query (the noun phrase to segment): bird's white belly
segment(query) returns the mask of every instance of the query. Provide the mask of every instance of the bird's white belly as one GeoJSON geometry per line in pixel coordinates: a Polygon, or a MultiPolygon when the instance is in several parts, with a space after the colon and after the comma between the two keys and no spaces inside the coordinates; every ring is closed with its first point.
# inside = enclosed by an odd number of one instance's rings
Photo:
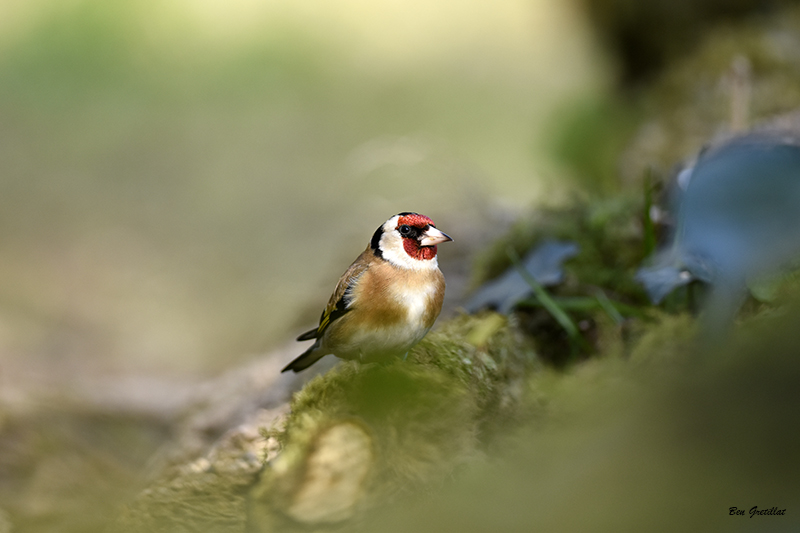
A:
{"type": "Polygon", "coordinates": [[[413,325],[417,324],[422,326],[422,320],[426,310],[430,304],[431,299],[436,287],[427,287],[421,288],[404,286],[395,291],[394,297],[400,304],[406,308],[407,314],[407,318],[409,325],[413,325]]]}
{"type": "Polygon", "coordinates": [[[381,359],[388,356],[401,356],[422,339],[427,333],[429,329],[424,321],[424,316],[429,305],[434,291],[429,289],[402,287],[394,291],[393,296],[401,306],[406,309],[405,320],[391,326],[384,325],[378,329],[360,331],[352,340],[352,347],[360,353],[359,359],[366,360],[381,359]]]}

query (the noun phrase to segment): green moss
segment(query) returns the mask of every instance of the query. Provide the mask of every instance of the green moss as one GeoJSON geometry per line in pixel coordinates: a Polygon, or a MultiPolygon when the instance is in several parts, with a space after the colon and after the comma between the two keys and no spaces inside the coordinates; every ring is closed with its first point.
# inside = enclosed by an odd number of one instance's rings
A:
{"type": "Polygon", "coordinates": [[[561,239],[575,241],[580,247],[579,255],[565,263],[566,282],[554,291],[560,295],[586,295],[588,287],[601,287],[617,298],[634,303],[645,303],[646,299],[641,287],[632,277],[644,257],[644,239],[640,214],[642,209],[643,197],[636,194],[629,194],[610,199],[590,202],[582,199],[576,199],[569,205],[562,207],[547,207],[538,209],[529,216],[518,221],[507,234],[489,247],[476,260],[473,271],[473,286],[477,285],[499,275],[512,266],[506,250],[510,247],[522,257],[544,239],[561,239]]]}
{"type": "Polygon", "coordinates": [[[438,330],[430,334],[411,351],[407,361],[398,360],[380,365],[363,365],[352,362],[343,363],[330,372],[313,380],[294,396],[291,406],[292,414],[288,420],[285,437],[291,439],[296,427],[305,423],[300,420],[357,416],[371,426],[391,425],[395,427],[424,420],[432,425],[437,423],[435,419],[426,420],[429,412],[443,409],[451,409],[479,424],[487,418],[496,419],[502,406],[510,406],[511,400],[506,397],[508,384],[522,378],[526,370],[535,365],[535,357],[531,347],[523,337],[508,326],[505,320],[478,345],[468,342],[472,333],[495,321],[498,315],[487,314],[474,317],[463,315],[443,324],[438,330]],[[386,423],[390,417],[393,424],[386,423]]]}
{"type": "Polygon", "coordinates": [[[609,318],[616,322],[633,317],[646,320],[651,307],[642,287],[635,279],[635,273],[642,263],[647,249],[642,221],[644,196],[630,193],[611,199],[590,201],[577,198],[568,206],[543,208],[518,222],[506,235],[491,246],[475,261],[474,285],[499,275],[511,266],[509,248],[522,256],[547,239],[562,239],[576,242],[580,248],[578,255],[564,263],[565,278],[561,284],[546,288],[554,300],[580,329],[580,338],[576,341],[553,316],[535,300],[520,302],[517,316],[522,330],[535,339],[537,352],[542,359],[561,367],[599,352],[603,334],[597,327],[609,318]]]}
{"type": "Polygon", "coordinates": [[[372,440],[376,460],[370,476],[365,505],[392,494],[433,490],[461,465],[480,456],[499,428],[519,416],[526,374],[537,365],[531,345],[498,314],[485,314],[480,316],[460,316],[445,323],[416,346],[406,360],[364,365],[353,362],[344,362],[329,372],[312,380],[292,398],[291,411],[283,431],[271,430],[268,435],[279,439],[283,449],[279,459],[279,471],[267,471],[260,485],[258,499],[280,509],[297,494],[305,479],[305,460],[315,448],[317,438],[328,428],[347,421],[354,421],[363,427],[372,440]]]}
{"type": "Polygon", "coordinates": [[[630,359],[634,362],[655,362],[674,359],[677,357],[687,355],[692,351],[697,331],[695,320],[687,314],[671,315],[659,314],[656,324],[650,324],[646,327],[639,327],[636,333],[636,341],[632,342],[629,352],[630,359]]]}
{"type": "Polygon", "coordinates": [[[704,529],[725,530],[732,519],[727,513],[730,498],[771,499],[776,502],[796,501],[798,464],[794,459],[800,436],[798,431],[797,388],[800,366],[796,357],[798,341],[797,314],[789,313],[786,317],[736,332],[730,341],[708,350],[691,342],[695,329],[693,320],[684,315],[661,315],[625,343],[637,364],[620,357],[599,357],[561,373],[548,369],[530,376],[530,398],[537,401],[545,415],[530,419],[508,440],[502,458],[475,466],[442,489],[438,497],[399,502],[372,513],[360,531],[534,531],[647,530],[670,531],[704,529]],[[654,527],[653,516],[662,516],[654,527]],[[708,509],[725,509],[723,514],[708,509]]]}
{"type": "Polygon", "coordinates": [[[422,494],[437,494],[457,470],[473,464],[498,442],[501,447],[514,427],[562,416],[598,401],[591,391],[615,381],[631,358],[648,363],[654,345],[667,357],[682,350],[682,342],[694,333],[691,318],[661,315],[652,323],[636,322],[627,329],[611,320],[599,320],[603,351],[600,356],[565,373],[540,365],[528,341],[508,318],[492,313],[475,316],[462,315],[442,324],[412,351],[406,361],[362,365],[348,361],[309,382],[293,399],[284,429],[272,429],[269,434],[279,440],[284,450],[265,472],[253,494],[259,523],[292,530],[294,523],[283,514],[309,480],[307,471],[310,455],[318,451],[319,436],[338,425],[356,423],[371,440],[374,462],[357,508],[363,511],[382,506],[396,498],[416,500],[422,494]]]}

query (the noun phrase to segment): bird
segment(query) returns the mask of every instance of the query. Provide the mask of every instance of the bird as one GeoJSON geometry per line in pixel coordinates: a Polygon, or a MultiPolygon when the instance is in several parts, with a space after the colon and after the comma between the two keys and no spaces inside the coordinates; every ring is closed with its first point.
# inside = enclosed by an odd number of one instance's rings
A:
{"type": "Polygon", "coordinates": [[[300,335],[298,341],[315,340],[314,344],[287,365],[281,372],[304,370],[326,355],[332,354],[342,359],[359,361],[363,363],[388,361],[396,357],[402,357],[427,334],[441,311],[445,288],[444,276],[438,266],[437,245],[454,240],[438,229],[429,217],[413,212],[402,212],[390,218],[375,231],[367,246],[340,278],[322,314],[317,327],[300,335]]]}

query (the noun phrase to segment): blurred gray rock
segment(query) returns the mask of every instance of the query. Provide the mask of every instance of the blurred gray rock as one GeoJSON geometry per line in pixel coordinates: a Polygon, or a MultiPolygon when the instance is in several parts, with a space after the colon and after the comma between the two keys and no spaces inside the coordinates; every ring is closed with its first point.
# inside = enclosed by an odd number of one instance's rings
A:
{"type": "Polygon", "coordinates": [[[744,297],[747,283],[791,267],[800,256],[800,113],[784,117],[756,130],[730,139],[702,152],[694,166],[681,172],[681,190],[677,204],[678,222],[672,241],[666,250],[659,253],[649,266],[640,270],[637,276],[654,302],[658,302],[672,290],[696,278],[714,285],[708,311],[720,317],[730,318],[739,306],[735,303],[744,297]]]}

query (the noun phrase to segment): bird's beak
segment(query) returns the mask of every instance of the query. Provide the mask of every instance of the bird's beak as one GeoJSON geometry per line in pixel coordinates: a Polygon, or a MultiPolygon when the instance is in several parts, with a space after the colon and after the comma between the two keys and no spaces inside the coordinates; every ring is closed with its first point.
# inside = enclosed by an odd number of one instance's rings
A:
{"type": "Polygon", "coordinates": [[[453,239],[433,226],[429,226],[427,230],[424,231],[420,240],[420,245],[425,246],[432,246],[449,241],[452,241],[453,239]]]}

